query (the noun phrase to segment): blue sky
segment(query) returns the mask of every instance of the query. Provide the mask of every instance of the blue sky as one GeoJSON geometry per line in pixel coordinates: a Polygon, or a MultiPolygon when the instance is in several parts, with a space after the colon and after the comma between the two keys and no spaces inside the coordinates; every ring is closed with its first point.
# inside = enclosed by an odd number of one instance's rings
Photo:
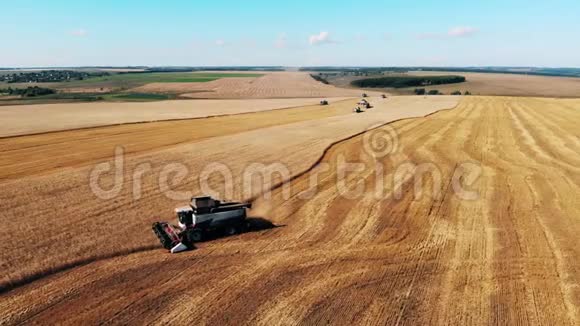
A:
{"type": "Polygon", "coordinates": [[[406,65],[447,66],[481,66],[488,65],[523,66],[580,67],[580,0],[566,0],[408,1],[313,1],[294,0],[283,4],[278,1],[121,1],[102,0],[98,1],[13,1],[1,0],[0,30],[4,31],[0,51],[0,67],[104,65],[281,65],[285,66],[324,65],[402,66],[406,65]]]}

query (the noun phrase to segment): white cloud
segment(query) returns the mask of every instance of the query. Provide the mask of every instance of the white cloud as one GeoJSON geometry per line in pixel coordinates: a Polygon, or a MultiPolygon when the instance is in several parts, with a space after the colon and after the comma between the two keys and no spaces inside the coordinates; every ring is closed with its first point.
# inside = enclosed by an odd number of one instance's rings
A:
{"type": "Polygon", "coordinates": [[[318,34],[309,36],[309,41],[310,45],[319,45],[324,44],[337,43],[331,38],[329,33],[325,31],[323,31],[318,34]]]}
{"type": "Polygon", "coordinates": [[[280,49],[286,48],[288,44],[287,43],[287,37],[285,33],[281,33],[276,39],[274,42],[274,47],[280,49]]]}
{"type": "Polygon", "coordinates": [[[79,37],[83,37],[87,35],[88,33],[85,29],[79,28],[81,29],[77,29],[70,32],[71,35],[74,36],[79,37]]]}
{"type": "Polygon", "coordinates": [[[453,37],[466,37],[471,36],[477,33],[478,29],[473,27],[467,26],[460,26],[452,28],[448,32],[448,36],[453,37]]]}
{"type": "Polygon", "coordinates": [[[219,39],[215,41],[215,45],[218,46],[224,46],[226,44],[224,40],[220,39],[219,39]]]}

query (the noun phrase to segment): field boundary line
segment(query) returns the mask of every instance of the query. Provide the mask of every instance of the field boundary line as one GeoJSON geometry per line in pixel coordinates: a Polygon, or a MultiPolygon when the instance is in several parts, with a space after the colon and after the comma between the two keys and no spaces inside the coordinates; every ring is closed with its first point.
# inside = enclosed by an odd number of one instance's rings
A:
{"type": "Polygon", "coordinates": [[[287,180],[281,181],[275,184],[269,189],[247,199],[248,201],[252,203],[255,201],[265,193],[270,192],[279,188],[286,184],[291,182],[303,176],[311,171],[319,165],[323,160],[330,150],[344,142],[353,139],[362,135],[366,133],[377,129],[382,128],[390,124],[403,121],[415,119],[420,119],[427,118],[438,113],[443,112],[450,111],[456,109],[460,105],[462,101],[458,101],[458,103],[452,107],[448,108],[440,109],[430,113],[423,116],[402,118],[393,120],[356,133],[349,136],[332,142],[327,146],[325,148],[322,153],[319,157],[314,163],[304,170],[294,175],[287,180]]]}
{"type": "Polygon", "coordinates": [[[28,276],[23,277],[13,281],[9,281],[0,283],[0,295],[4,294],[21,287],[42,279],[79,267],[85,266],[97,262],[138,253],[156,250],[160,248],[158,245],[148,245],[140,247],[133,248],[96,256],[78,260],[72,262],[35,272],[28,276]]]}

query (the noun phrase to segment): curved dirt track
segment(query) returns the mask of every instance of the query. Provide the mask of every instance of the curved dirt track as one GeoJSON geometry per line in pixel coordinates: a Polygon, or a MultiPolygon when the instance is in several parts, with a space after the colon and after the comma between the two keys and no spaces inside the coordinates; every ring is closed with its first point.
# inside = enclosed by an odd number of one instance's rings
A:
{"type": "MultiPolygon", "coordinates": [[[[278,324],[362,323],[381,324],[578,324],[580,302],[578,257],[580,165],[580,101],[473,97],[464,99],[459,107],[422,118],[399,121],[369,133],[396,130],[394,152],[375,159],[364,150],[367,133],[333,145],[313,171],[291,181],[289,197],[281,187],[274,190],[271,199],[258,198],[252,215],[267,218],[279,227],[203,243],[198,250],[172,256],[151,247],[156,239],[142,237],[143,223],[157,219],[142,215],[170,210],[176,202],[161,198],[151,189],[153,181],[146,179],[145,198],[135,201],[125,198],[100,202],[84,197],[74,178],[60,184],[49,184],[67,176],[67,171],[4,183],[8,191],[2,194],[3,240],[11,231],[17,239],[39,232],[38,228],[39,212],[50,196],[61,195],[51,208],[67,216],[60,218],[51,211],[46,213],[56,224],[48,243],[3,245],[2,256],[11,279],[18,280],[18,273],[32,272],[28,281],[0,295],[0,309],[5,323],[31,322],[174,323],[238,324],[243,323],[278,324]],[[337,176],[337,164],[342,161],[364,163],[364,168],[346,175],[345,180],[337,176]],[[361,184],[365,187],[358,198],[344,198],[337,187],[337,178],[349,189],[361,184]],[[458,184],[478,194],[477,200],[462,200],[454,189],[458,184]],[[411,167],[412,162],[428,173],[421,179],[418,172],[393,176],[403,166],[411,167]],[[413,184],[423,179],[422,196],[417,199],[413,184]],[[314,194],[308,190],[313,174],[320,180],[314,194]],[[115,255],[105,249],[116,243],[123,249],[115,255]],[[477,166],[482,166],[482,176],[470,183],[477,166]],[[54,269],[38,275],[51,259],[54,269]],[[86,230],[94,219],[98,222],[92,233],[86,230]],[[88,201],[80,203],[71,192],[88,201]],[[17,190],[30,198],[17,198],[17,190]],[[376,184],[384,193],[375,195],[376,184]],[[73,260],[68,256],[94,258],[73,260]],[[101,231],[103,238],[90,236],[101,231]]],[[[224,156],[234,171],[240,171],[235,160],[252,160],[267,163],[279,161],[282,156],[272,140],[259,138],[276,130],[285,141],[283,162],[291,165],[293,174],[305,170],[327,144],[356,132],[357,119],[373,125],[385,121],[389,111],[379,105],[375,112],[345,117],[339,116],[246,132],[237,137],[252,139],[263,151],[224,156]],[[319,128],[312,139],[305,130],[319,128]]],[[[230,135],[187,146],[183,145],[154,154],[129,158],[127,166],[146,159],[153,162],[192,159],[191,150],[207,150],[233,142],[230,135]]],[[[451,102],[437,104],[439,108],[452,107],[451,102]]],[[[193,182],[178,189],[198,187],[193,182]]]]}

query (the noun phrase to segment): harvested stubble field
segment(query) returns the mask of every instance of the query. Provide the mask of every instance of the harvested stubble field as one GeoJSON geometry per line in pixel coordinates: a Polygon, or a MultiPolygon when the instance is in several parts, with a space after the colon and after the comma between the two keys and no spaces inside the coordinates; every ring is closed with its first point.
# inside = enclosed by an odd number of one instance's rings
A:
{"type": "MultiPolygon", "coordinates": [[[[318,100],[310,98],[289,98],[285,99],[226,100],[165,101],[146,103],[86,103],[7,106],[0,107],[0,120],[3,124],[0,130],[0,137],[30,134],[61,130],[66,130],[108,125],[167,120],[199,118],[211,116],[218,116],[304,106],[318,104],[318,100]]],[[[344,97],[329,99],[331,103],[344,100],[344,97]]]]}
{"type": "MultiPolygon", "coordinates": [[[[3,270],[0,303],[4,323],[129,323],[286,324],[355,323],[386,324],[578,324],[580,302],[578,248],[580,206],[576,199],[580,186],[580,100],[471,97],[463,99],[454,110],[435,111],[456,106],[457,97],[410,97],[375,101],[376,108],[363,114],[338,115],[276,125],[219,136],[128,156],[124,163],[123,191],[113,200],[100,200],[91,193],[87,183],[90,167],[53,168],[45,173],[2,181],[2,239],[19,239],[2,243],[0,252],[3,270]],[[223,162],[234,172],[235,197],[242,198],[239,175],[248,162],[287,163],[292,175],[289,198],[285,198],[283,188],[275,188],[270,199],[257,197],[253,216],[266,218],[279,227],[203,243],[194,251],[172,256],[161,250],[147,225],[161,216],[170,217],[172,207],[184,204],[169,199],[159,192],[157,179],[164,163],[186,164],[192,175],[172,189],[198,191],[197,174],[210,162],[223,162]],[[370,126],[408,117],[370,132],[396,131],[394,151],[385,157],[371,158],[364,149],[367,133],[356,135],[370,126]],[[461,200],[450,186],[461,162],[476,162],[483,173],[466,187],[480,196],[475,200],[461,200]],[[347,174],[345,187],[365,186],[362,197],[356,199],[342,198],[337,185],[337,165],[341,160],[363,163],[365,168],[347,174]],[[399,166],[410,163],[435,165],[437,173],[421,178],[421,171],[411,170],[398,184],[392,181],[399,166]],[[143,178],[140,199],[132,199],[133,170],[144,161],[153,165],[143,178]],[[424,180],[423,195],[417,199],[414,185],[418,179],[424,180]],[[310,177],[315,174],[319,181],[316,192],[310,192],[310,177]],[[382,184],[383,196],[375,197],[375,185],[382,184]]],[[[71,153],[84,145],[81,141],[70,144],[71,153]]],[[[44,146],[22,148],[32,154],[44,146]]],[[[220,179],[212,179],[210,184],[220,189],[220,179]]],[[[134,141],[128,133],[123,143],[134,141]]],[[[112,152],[112,143],[102,144],[112,152]]]]}
{"type": "MultiPolygon", "coordinates": [[[[130,90],[135,92],[152,93],[180,93],[182,97],[195,98],[280,98],[305,97],[328,97],[361,96],[361,90],[339,88],[321,83],[313,79],[308,73],[302,72],[271,72],[257,78],[223,78],[205,83],[152,83],[130,90]]],[[[378,95],[376,91],[369,94],[378,95]]]]}
{"type": "MultiPolygon", "coordinates": [[[[221,116],[205,119],[189,119],[152,123],[133,123],[113,126],[37,134],[20,137],[0,139],[0,152],[4,155],[0,156],[0,179],[21,178],[29,175],[50,173],[59,168],[79,166],[110,158],[116,145],[122,145],[125,154],[133,154],[149,152],[184,143],[189,143],[213,137],[235,134],[247,131],[275,126],[281,123],[286,124],[348,114],[352,114],[352,108],[358,100],[336,101],[322,108],[318,105],[241,114],[221,116]]],[[[110,122],[123,117],[123,110],[106,116],[110,122]]],[[[46,124],[42,127],[50,128],[52,124],[46,124]]],[[[397,101],[392,101],[390,105],[396,105],[397,101]]],[[[208,111],[214,113],[220,111],[208,111]]]]}
{"type": "MultiPolygon", "coordinates": [[[[437,89],[447,94],[457,90],[465,91],[469,91],[473,94],[480,95],[528,96],[567,98],[576,98],[580,97],[580,78],[564,77],[539,76],[516,74],[482,73],[468,73],[458,72],[453,74],[464,76],[468,80],[464,83],[460,84],[439,85],[427,87],[426,89],[437,89]]],[[[440,75],[451,74],[448,72],[433,72],[419,71],[417,72],[411,72],[412,75],[440,75]]]]}

